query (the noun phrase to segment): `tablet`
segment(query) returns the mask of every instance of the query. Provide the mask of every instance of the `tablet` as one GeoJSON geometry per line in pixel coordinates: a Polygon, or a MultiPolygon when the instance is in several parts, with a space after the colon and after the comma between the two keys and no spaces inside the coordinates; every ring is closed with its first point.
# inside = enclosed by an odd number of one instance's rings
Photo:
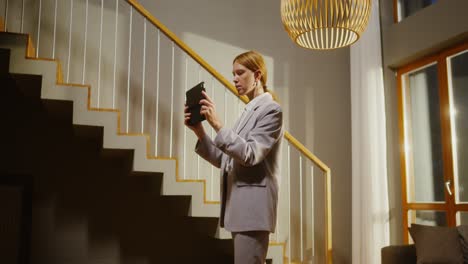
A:
{"type": "Polygon", "coordinates": [[[188,110],[191,114],[191,117],[189,121],[189,125],[194,125],[206,119],[204,116],[200,114],[201,106],[199,103],[204,97],[202,94],[202,91],[206,91],[204,87],[204,82],[200,82],[200,83],[196,85],[186,92],[186,105],[188,106],[188,110]]]}

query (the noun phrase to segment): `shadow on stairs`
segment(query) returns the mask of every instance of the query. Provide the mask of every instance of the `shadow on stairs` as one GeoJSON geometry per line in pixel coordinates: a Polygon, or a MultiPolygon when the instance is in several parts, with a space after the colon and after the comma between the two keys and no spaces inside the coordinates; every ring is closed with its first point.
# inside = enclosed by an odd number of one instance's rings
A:
{"type": "Polygon", "coordinates": [[[160,196],[163,175],[155,173],[132,172],[133,151],[129,150],[116,150],[102,149],[103,128],[72,125],[73,107],[72,102],[40,99],[41,76],[8,74],[9,56],[5,50],[0,50],[0,72],[2,87],[0,109],[2,116],[0,170],[0,176],[9,173],[20,173],[32,175],[33,186],[32,195],[32,211],[30,263],[101,263],[120,263],[124,264],[149,263],[233,263],[232,241],[214,239],[217,223],[217,218],[195,218],[187,216],[190,204],[190,196],[160,196]]]}

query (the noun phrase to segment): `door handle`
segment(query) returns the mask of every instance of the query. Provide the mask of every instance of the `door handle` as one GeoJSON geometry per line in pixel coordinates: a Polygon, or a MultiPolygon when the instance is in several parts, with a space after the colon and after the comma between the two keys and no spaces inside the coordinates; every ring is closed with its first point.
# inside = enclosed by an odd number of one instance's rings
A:
{"type": "Polygon", "coordinates": [[[450,196],[452,196],[452,192],[450,186],[451,183],[450,180],[447,180],[445,183],[445,185],[446,189],[450,196]]]}

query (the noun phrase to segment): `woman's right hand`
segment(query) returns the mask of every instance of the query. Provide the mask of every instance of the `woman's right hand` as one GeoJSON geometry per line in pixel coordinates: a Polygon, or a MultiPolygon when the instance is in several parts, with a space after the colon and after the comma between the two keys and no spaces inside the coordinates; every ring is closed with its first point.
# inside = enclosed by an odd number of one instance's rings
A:
{"type": "Polygon", "coordinates": [[[205,132],[202,123],[200,122],[194,125],[190,125],[189,122],[191,114],[188,110],[188,106],[186,105],[185,104],[184,111],[184,124],[195,133],[198,138],[201,139],[205,134],[205,132]]]}

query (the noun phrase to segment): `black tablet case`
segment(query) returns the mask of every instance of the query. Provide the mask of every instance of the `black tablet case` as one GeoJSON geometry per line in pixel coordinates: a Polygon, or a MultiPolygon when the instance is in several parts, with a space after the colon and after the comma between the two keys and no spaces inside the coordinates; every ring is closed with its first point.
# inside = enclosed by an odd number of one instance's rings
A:
{"type": "Polygon", "coordinates": [[[200,114],[201,106],[199,103],[204,97],[202,94],[202,91],[206,91],[204,87],[204,82],[200,82],[200,83],[196,85],[186,92],[186,103],[188,107],[188,111],[191,113],[191,117],[189,121],[189,125],[194,125],[206,119],[204,116],[200,114]]]}

